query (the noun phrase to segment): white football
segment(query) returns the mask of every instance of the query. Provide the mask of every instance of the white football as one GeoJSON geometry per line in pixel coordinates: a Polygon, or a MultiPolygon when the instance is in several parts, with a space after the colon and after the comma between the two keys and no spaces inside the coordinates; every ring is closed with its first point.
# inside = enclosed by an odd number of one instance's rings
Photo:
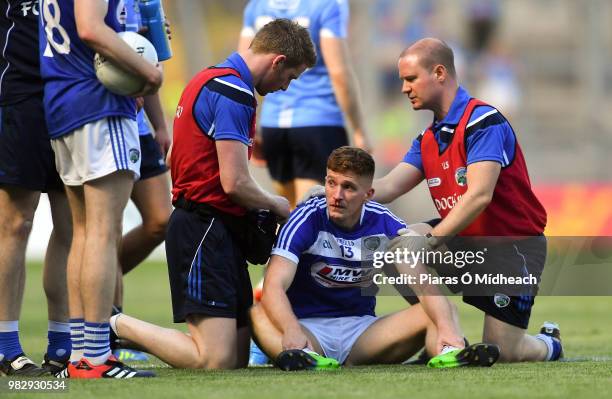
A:
{"type": "MultiPolygon", "coordinates": [[[[125,70],[119,65],[115,64],[96,52],[94,59],[94,67],[98,80],[110,91],[116,94],[128,96],[137,93],[144,87],[145,81],[144,79],[125,70]]],[[[154,46],[143,36],[135,32],[128,31],[118,33],[121,39],[125,41],[132,49],[146,60],[154,65],[158,63],[158,57],[154,46]]]]}

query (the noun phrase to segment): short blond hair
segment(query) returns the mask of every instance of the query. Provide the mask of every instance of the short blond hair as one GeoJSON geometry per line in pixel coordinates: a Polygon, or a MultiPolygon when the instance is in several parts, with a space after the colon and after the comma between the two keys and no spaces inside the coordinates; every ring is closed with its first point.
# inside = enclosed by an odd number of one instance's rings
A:
{"type": "Polygon", "coordinates": [[[330,155],[327,162],[327,168],[332,171],[340,173],[353,173],[358,176],[372,179],[375,172],[375,163],[371,155],[360,148],[348,146],[343,146],[334,150],[330,155]]]}

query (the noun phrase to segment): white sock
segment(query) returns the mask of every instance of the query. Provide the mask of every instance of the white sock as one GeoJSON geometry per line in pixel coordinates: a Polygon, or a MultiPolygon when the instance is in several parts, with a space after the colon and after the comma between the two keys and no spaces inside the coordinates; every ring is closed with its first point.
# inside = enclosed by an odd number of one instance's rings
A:
{"type": "Polygon", "coordinates": [[[110,326],[114,333],[119,337],[119,335],[116,323],[118,318],[122,315],[122,313],[118,313],[110,317],[109,322],[110,326]]]}
{"type": "Polygon", "coordinates": [[[548,350],[547,352],[546,361],[550,361],[552,357],[553,353],[553,341],[552,337],[549,336],[544,334],[538,334],[534,337],[542,341],[546,344],[548,350]]]}

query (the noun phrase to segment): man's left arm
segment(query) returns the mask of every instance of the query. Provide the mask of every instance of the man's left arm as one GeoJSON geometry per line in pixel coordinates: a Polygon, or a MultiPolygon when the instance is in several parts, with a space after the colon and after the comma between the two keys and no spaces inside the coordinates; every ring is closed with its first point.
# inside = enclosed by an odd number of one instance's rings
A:
{"type": "Polygon", "coordinates": [[[144,108],[154,131],[155,141],[159,144],[164,157],[167,155],[171,144],[171,139],[163,112],[159,92],[145,97],[144,98],[144,108]]]}
{"type": "Polygon", "coordinates": [[[467,165],[467,173],[468,189],[455,206],[449,213],[430,233],[436,237],[450,237],[459,233],[478,217],[483,210],[488,206],[492,199],[495,188],[501,169],[501,164],[494,161],[481,161],[467,165]]]}

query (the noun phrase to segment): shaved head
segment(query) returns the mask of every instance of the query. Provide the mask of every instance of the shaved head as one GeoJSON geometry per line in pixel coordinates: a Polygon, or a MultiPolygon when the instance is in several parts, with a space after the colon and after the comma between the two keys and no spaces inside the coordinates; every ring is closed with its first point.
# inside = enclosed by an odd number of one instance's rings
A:
{"type": "Polygon", "coordinates": [[[401,59],[405,57],[413,55],[417,57],[421,66],[427,70],[431,70],[435,65],[443,65],[451,77],[456,78],[456,72],[454,64],[454,55],[452,50],[444,41],[434,38],[425,38],[416,42],[402,52],[399,58],[401,59]]]}

